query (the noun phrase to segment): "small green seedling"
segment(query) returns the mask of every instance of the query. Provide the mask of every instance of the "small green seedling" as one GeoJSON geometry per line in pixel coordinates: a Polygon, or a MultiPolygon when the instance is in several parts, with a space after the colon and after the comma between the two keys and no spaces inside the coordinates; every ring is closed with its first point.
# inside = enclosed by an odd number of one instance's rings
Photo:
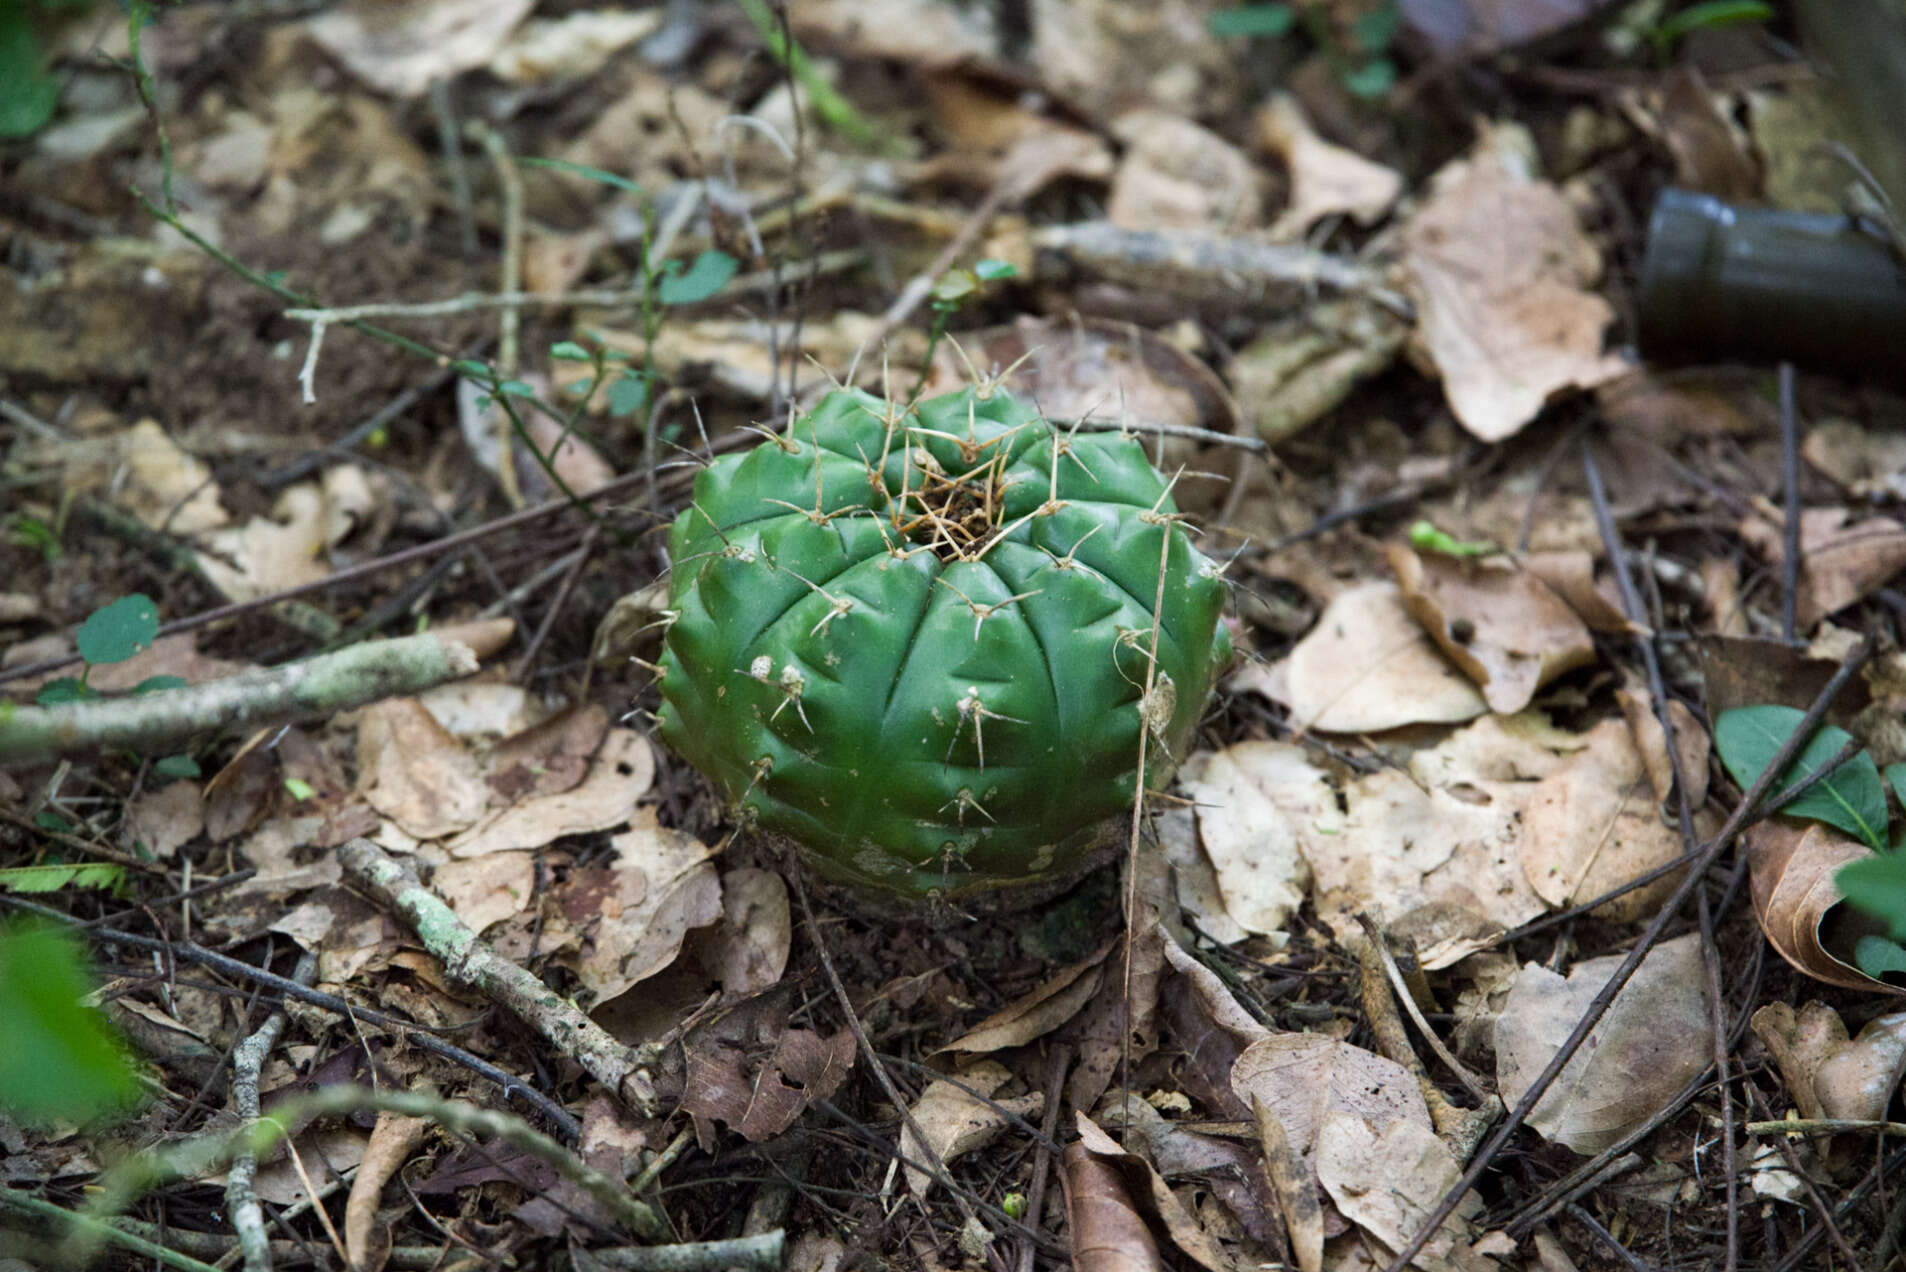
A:
{"type": "Polygon", "coordinates": [[[1351,95],[1365,99],[1379,99],[1389,93],[1397,81],[1397,67],[1388,54],[1400,23],[1401,11],[1397,3],[1383,3],[1357,17],[1343,35],[1333,24],[1325,6],[1284,3],[1253,3],[1211,12],[1206,23],[1212,35],[1222,38],[1282,38],[1301,23],[1305,33],[1331,64],[1341,84],[1351,95]]]}
{"type": "MultiPolygon", "coordinates": [[[[93,670],[99,666],[125,662],[149,647],[156,641],[160,625],[157,604],[148,596],[138,592],[113,601],[90,615],[81,625],[75,637],[76,649],[85,665],[79,677],[61,677],[43,684],[35,700],[40,707],[94,700],[102,696],[89,684],[93,670]]],[[[158,776],[168,778],[196,777],[201,773],[197,762],[185,754],[156,759],[153,770],[158,776]]],[[[134,696],[184,687],[188,682],[176,675],[158,675],[143,680],[129,692],[134,696]]],[[[53,829],[71,829],[62,825],[53,829]]]]}
{"type": "MultiPolygon", "coordinates": [[[[1889,972],[1906,972],[1906,871],[1906,852],[1888,838],[1889,811],[1881,771],[1864,749],[1857,752],[1796,798],[1783,798],[1781,794],[1820,771],[1854,739],[1846,731],[1831,725],[1821,725],[1772,789],[1765,804],[1788,816],[1820,821],[1872,848],[1873,855],[1852,862],[1836,873],[1835,882],[1852,907],[1887,924],[1887,933],[1860,936],[1853,954],[1862,972],[1877,978],[1889,972]]],[[[1760,705],[1726,710],[1715,723],[1715,747],[1726,768],[1743,790],[1753,785],[1804,718],[1804,711],[1782,705],[1760,705]]],[[[1883,777],[1901,801],[1906,803],[1906,763],[1888,765],[1883,777]]]]}

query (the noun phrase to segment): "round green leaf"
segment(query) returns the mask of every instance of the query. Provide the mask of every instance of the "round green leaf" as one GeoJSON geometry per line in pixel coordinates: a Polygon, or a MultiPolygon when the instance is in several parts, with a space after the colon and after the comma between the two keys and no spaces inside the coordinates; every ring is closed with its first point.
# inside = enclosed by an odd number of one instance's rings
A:
{"type": "Polygon", "coordinates": [[[79,628],[76,639],[77,651],[88,663],[96,665],[122,662],[151,646],[158,633],[159,617],[156,603],[144,594],[136,593],[121,598],[94,612],[79,628]]]}
{"type": "Polygon", "coordinates": [[[138,1077],[101,1012],[81,1002],[91,988],[79,947],[67,935],[42,924],[16,924],[0,931],[0,1019],[8,1023],[0,1032],[0,1109],[21,1120],[33,1122],[61,1119],[84,1121],[129,1105],[139,1092],[138,1077]]]}

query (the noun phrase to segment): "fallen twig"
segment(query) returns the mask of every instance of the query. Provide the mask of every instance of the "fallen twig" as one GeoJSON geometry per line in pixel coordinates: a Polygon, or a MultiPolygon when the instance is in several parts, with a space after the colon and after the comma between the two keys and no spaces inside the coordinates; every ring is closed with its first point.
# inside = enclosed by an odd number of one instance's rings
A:
{"type": "Polygon", "coordinates": [[[125,697],[84,700],[43,707],[0,703],[0,763],[38,762],[70,754],[120,747],[140,752],[172,750],[189,739],[230,727],[256,728],[327,715],[393,696],[411,694],[477,671],[477,656],[465,643],[425,634],[384,641],[368,642],[292,664],[253,671],[197,685],[125,697]]]}
{"type": "Polygon", "coordinates": [[[369,841],[359,837],[338,848],[339,862],[352,878],[413,928],[429,953],[441,961],[452,980],[472,988],[516,1014],[642,1116],[655,1116],[657,1103],[649,1072],[661,1055],[658,1046],[632,1048],[622,1044],[567,999],[555,993],[534,974],[506,958],[484,942],[408,869],[369,841]]]}
{"type": "MultiPolygon", "coordinates": [[[[227,1174],[226,1204],[247,1272],[270,1272],[272,1265],[262,1209],[252,1183],[258,1162],[255,1153],[240,1153],[227,1174]]],[[[240,1042],[233,1055],[232,1102],[241,1122],[254,1121],[260,1114],[259,1078],[264,1061],[282,1031],[287,1018],[281,1006],[271,1012],[259,1029],[240,1042]]],[[[307,986],[315,976],[318,960],[310,953],[301,956],[291,979],[307,986]]]]}

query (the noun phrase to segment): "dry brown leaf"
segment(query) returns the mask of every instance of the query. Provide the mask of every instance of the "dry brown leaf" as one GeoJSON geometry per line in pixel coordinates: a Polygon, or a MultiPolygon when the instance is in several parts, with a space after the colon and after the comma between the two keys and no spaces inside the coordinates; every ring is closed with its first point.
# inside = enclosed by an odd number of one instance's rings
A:
{"type": "MultiPolygon", "coordinates": [[[[1536,893],[1556,909],[1565,908],[1603,894],[1681,855],[1685,847],[1677,830],[1664,823],[1658,811],[1660,799],[1652,788],[1627,723],[1608,719],[1589,732],[1587,748],[1567,759],[1538,785],[1527,807],[1519,854],[1523,872],[1536,893]]],[[[1599,906],[1593,913],[1614,922],[1629,922],[1652,913],[1679,882],[1681,874],[1672,873],[1599,906]]]]}
{"type": "Polygon", "coordinates": [[[632,817],[630,829],[611,838],[618,857],[610,873],[614,890],[603,896],[580,890],[563,903],[575,923],[577,909],[595,919],[592,944],[576,961],[577,976],[601,1005],[672,964],[689,930],[706,926],[721,918],[720,879],[711,859],[718,850],[687,833],[658,825],[652,809],[643,808],[632,817]]]}
{"type": "Polygon", "coordinates": [[[608,727],[608,714],[599,704],[590,703],[560,711],[549,718],[499,741],[490,754],[489,785],[499,795],[510,800],[529,794],[546,795],[574,788],[588,774],[590,759],[600,747],[608,727]]]}
{"type": "Polygon", "coordinates": [[[514,28],[534,7],[534,0],[356,0],[324,11],[307,21],[305,29],[314,40],[359,79],[378,90],[400,98],[420,97],[433,79],[453,80],[462,72],[486,65],[500,50],[514,28]]]}
{"type": "Polygon", "coordinates": [[[713,1120],[724,1121],[751,1143],[772,1139],[786,1131],[814,1100],[830,1098],[850,1070],[856,1055],[854,1035],[846,1028],[827,1038],[807,1030],[786,1027],[784,1012],[755,1009],[747,1003],[711,1028],[699,1032],[687,1047],[687,1072],[681,1106],[695,1121],[699,1140],[710,1144],[713,1120]]]}
{"type": "Polygon", "coordinates": [[[1433,1126],[1420,1089],[1408,1071],[1394,1061],[1321,1034],[1271,1033],[1248,1046],[1235,1063],[1230,1080],[1235,1093],[1249,1109],[1260,1103],[1277,1117],[1294,1152],[1313,1160],[1322,1127],[1333,1113],[1350,1113],[1381,1129],[1401,1120],[1416,1121],[1433,1134],[1433,1126]]]}
{"type": "Polygon", "coordinates": [[[380,1111],[377,1116],[347,1198],[343,1230],[346,1258],[352,1267],[367,1272],[381,1272],[393,1244],[390,1222],[379,1222],[378,1209],[384,1187],[421,1142],[430,1122],[426,1119],[380,1111]]]}
{"type": "Polygon", "coordinates": [[[1191,1182],[1215,1196],[1229,1213],[1227,1218],[1199,1209],[1209,1231],[1223,1239],[1236,1232],[1229,1220],[1254,1240],[1275,1243],[1282,1240],[1283,1225],[1277,1199],[1266,1178],[1258,1149],[1244,1141],[1205,1134],[1167,1117],[1159,1108],[1188,1109],[1189,1095],[1174,1089],[1143,1097],[1130,1090],[1115,1090],[1096,1107],[1099,1124],[1118,1124],[1125,1149],[1149,1161],[1162,1176],[1181,1186],[1191,1182]]]}
{"type": "Polygon", "coordinates": [[[1381,731],[1413,723],[1467,721],[1484,713],[1488,707],[1476,686],[1445,658],[1404,606],[1399,587],[1381,581],[1349,589],[1332,600],[1309,635],[1268,672],[1253,664],[1231,677],[1233,686],[1255,690],[1288,707],[1294,730],[1353,733],[1381,731]]]}
{"type": "Polygon", "coordinates": [[[171,860],[180,847],[198,835],[205,826],[204,797],[198,782],[176,781],[159,788],[143,793],[129,804],[126,813],[126,833],[135,845],[158,859],[171,860]]]}
{"type": "Polygon", "coordinates": [[[1871,855],[1871,849],[1819,823],[1802,823],[1774,816],[1742,832],[1749,854],[1751,887],[1756,916],[1770,943],[1788,962],[1812,978],[1847,988],[1894,994],[1906,994],[1906,990],[1864,975],[1854,962],[1853,951],[1861,926],[1835,922],[1834,912],[1844,898],[1834,879],[1840,867],[1871,855]]]}
{"type": "Polygon", "coordinates": [[[761,992],[780,982],[791,952],[791,915],[787,887],[780,874],[748,866],[723,873],[721,880],[723,916],[700,949],[702,966],[721,984],[725,997],[736,998],[761,992]]]}
{"type": "Polygon", "coordinates": [[[486,807],[488,792],[475,759],[415,698],[399,698],[373,704],[358,713],[357,756],[359,791],[370,805],[415,839],[434,839],[463,830],[475,823],[486,807]]]}
{"type": "MultiPolygon", "coordinates": [[[[1548,1139],[1585,1155],[1600,1151],[1655,1113],[1708,1064],[1711,1046],[1698,933],[1664,943],[1651,950],[1529,1117],[1529,1125],[1548,1139]]],[[[1576,1025],[1588,1004],[1602,989],[1625,956],[1613,955],[1577,964],[1566,978],[1534,963],[1523,966],[1495,1027],[1499,1094],[1508,1105],[1520,1100],[1576,1025]]]]}
{"type": "Polygon", "coordinates": [[[1230,945],[1246,939],[1249,934],[1227,912],[1215,869],[1199,840],[1198,825],[1194,811],[1184,807],[1169,807],[1159,810],[1155,819],[1160,850],[1171,871],[1177,903],[1184,914],[1195,921],[1202,936],[1221,945],[1230,945]]]}
{"type": "Polygon", "coordinates": [[[1148,1226],[1138,1212],[1117,1168],[1092,1153],[1081,1140],[1065,1148],[1061,1178],[1066,1207],[1068,1240],[1073,1266],[1081,1272],[1168,1272],[1170,1265],[1163,1259],[1148,1226]]]}
{"type": "MultiPolygon", "coordinates": [[[[315,1187],[327,1193],[344,1183],[344,1176],[359,1166],[367,1147],[368,1135],[354,1126],[344,1126],[307,1130],[296,1137],[294,1143],[306,1173],[315,1187]]],[[[309,1200],[304,1181],[286,1154],[260,1166],[253,1180],[254,1189],[260,1200],[282,1208],[309,1200]]],[[[223,1183],[223,1176],[213,1176],[211,1182],[223,1183]]]]}
{"type": "Polygon", "coordinates": [[[1392,935],[1413,940],[1424,967],[1432,970],[1453,965],[1500,934],[1543,913],[1547,906],[1529,886],[1516,857],[1524,810],[1539,781],[1561,763],[1553,737],[1521,726],[1522,718],[1489,716],[1454,734],[1438,746],[1412,756],[1406,772],[1389,767],[1358,779],[1343,790],[1345,812],[1328,822],[1299,827],[1303,849],[1315,876],[1313,896],[1319,916],[1341,940],[1354,940],[1361,931],[1355,916],[1366,909],[1378,914],[1392,935]]]}
{"type": "Polygon", "coordinates": [[[436,865],[431,884],[433,890],[471,930],[480,934],[493,925],[520,914],[532,901],[535,876],[534,854],[529,851],[496,852],[470,860],[448,860],[436,865]]]}
{"type": "Polygon", "coordinates": [[[1593,556],[1585,551],[1555,551],[1531,554],[1521,559],[1521,567],[1546,585],[1572,609],[1592,631],[1609,634],[1636,635],[1647,630],[1628,620],[1622,611],[1612,583],[1600,584],[1595,581],[1593,556]]]}
{"type": "Polygon", "coordinates": [[[1581,618],[1539,578],[1503,557],[1461,558],[1439,553],[1419,553],[1403,544],[1391,544],[1386,551],[1399,580],[1405,605],[1446,655],[1479,685],[1492,711],[1511,715],[1528,706],[1538,688],[1566,672],[1595,660],[1594,643],[1581,618]]]}
{"type": "Polygon", "coordinates": [[[1675,737],[1677,756],[1670,758],[1666,735],[1649,694],[1638,687],[1625,687],[1615,692],[1632,738],[1639,751],[1656,799],[1665,799],[1673,784],[1676,757],[1687,786],[1688,803],[1697,810],[1705,803],[1709,780],[1710,737],[1690,708],[1677,699],[1670,698],[1667,712],[1675,737]]]}
{"type": "Polygon", "coordinates": [[[572,789],[531,797],[502,810],[447,843],[451,856],[470,859],[498,851],[535,848],[566,835],[606,830],[631,819],[637,804],[653,782],[656,766],[652,744],[631,729],[609,729],[583,781],[572,789]]]}
{"type": "Polygon", "coordinates": [[[1039,1091],[1013,1097],[988,1101],[1013,1075],[996,1061],[980,1060],[950,1078],[931,1081],[911,1110],[913,1120],[902,1129],[901,1147],[907,1184],[916,1197],[926,1198],[933,1180],[923,1167],[911,1165],[937,1159],[945,1165],[990,1143],[1010,1123],[1008,1114],[1024,1118],[1037,1117],[1045,1102],[1039,1091]],[[916,1126],[925,1137],[925,1145],[913,1134],[916,1126]]]}
{"type": "Polygon", "coordinates": [[[1293,1146],[1278,1114],[1261,1099],[1253,1100],[1253,1111],[1264,1156],[1264,1170],[1276,1195],[1291,1249],[1301,1272],[1322,1272],[1324,1232],[1323,1211],[1316,1181],[1303,1156],[1293,1146]]]}
{"type": "Polygon", "coordinates": [[[226,524],[229,519],[220,503],[219,488],[209,467],[180,448],[155,420],[145,418],[134,425],[120,438],[119,453],[127,478],[114,497],[150,528],[188,537],[226,524]]]}
{"type": "Polygon", "coordinates": [[[1107,955],[1113,947],[1109,943],[1083,962],[1062,969],[1026,995],[987,1018],[955,1040],[940,1046],[939,1051],[985,1053],[1025,1044],[1070,1021],[1099,988],[1107,955]]]}
{"type": "MultiPolygon", "coordinates": [[[[1870,595],[1906,565],[1906,527],[1888,517],[1872,517],[1854,523],[1852,508],[1803,508],[1800,523],[1800,567],[1795,619],[1800,629],[1811,629],[1818,621],[1870,595]]],[[[1769,561],[1778,564],[1784,559],[1783,518],[1768,504],[1758,514],[1743,521],[1740,534],[1769,561]]]]}
{"type": "Polygon", "coordinates": [[[659,11],[579,10],[557,18],[526,20],[484,64],[489,73],[518,85],[542,85],[591,77],[622,49],[650,35],[662,25],[664,15],[659,11]]]}
{"type": "MultiPolygon", "coordinates": [[[[1081,1110],[1075,1114],[1079,1140],[1066,1151],[1068,1184],[1075,1149],[1113,1169],[1133,1210],[1143,1217],[1146,1229],[1160,1228],[1179,1251],[1210,1272],[1234,1272],[1234,1264],[1189,1213],[1152,1165],[1122,1148],[1081,1110]]],[[[1125,1268],[1123,1259],[1108,1260],[1108,1267],[1125,1268]]],[[[1071,1191],[1068,1187],[1068,1217],[1072,1216],[1071,1191]]]]}
{"type": "Polygon", "coordinates": [[[1294,825],[1302,820],[1335,814],[1335,795],[1322,774],[1308,764],[1303,748],[1280,743],[1245,741],[1218,752],[1190,756],[1179,780],[1198,810],[1198,831],[1216,877],[1226,912],[1243,931],[1282,938],[1284,923],[1303,900],[1310,881],[1310,869],[1302,854],[1294,825]]]}
{"type": "Polygon", "coordinates": [[[1871,1121],[1881,1120],[1906,1068],[1906,1013],[1892,1013],[1872,1020],[1851,1040],[1837,1012],[1823,1003],[1809,1000],[1797,1015],[1787,1003],[1772,1003],[1758,1009],[1752,1019],[1753,1028],[1779,1064],[1794,1102],[1803,1117],[1871,1121]]]}
{"type": "Polygon", "coordinates": [[[1522,129],[1511,125],[1488,125],[1470,156],[1449,163],[1433,180],[1429,196],[1404,227],[1402,239],[1409,291],[1416,305],[1418,325],[1412,349],[1441,377],[1450,407],[1464,427],[1484,441],[1498,441],[1519,431],[1559,392],[1606,382],[1626,369],[1620,359],[1602,354],[1603,332],[1614,315],[1608,303],[1588,289],[1601,273],[1601,258],[1558,189],[1534,176],[1533,144],[1522,129]]]}
{"type": "Polygon", "coordinates": [[[256,517],[245,525],[216,529],[200,538],[206,549],[199,553],[199,563],[209,581],[232,601],[243,601],[323,579],[331,572],[324,553],[374,513],[379,498],[360,468],[347,465],[327,469],[318,482],[296,485],[284,491],[273,506],[271,517],[256,517]]]}
{"type": "Polygon", "coordinates": [[[1832,419],[1819,421],[1808,430],[1800,452],[1812,466],[1854,496],[1865,499],[1906,499],[1906,432],[1868,430],[1850,420],[1832,419]]]}
{"type": "Polygon", "coordinates": [[[1292,192],[1289,204],[1266,233],[1272,241],[1296,240],[1313,224],[1326,217],[1347,214],[1360,225],[1371,226],[1387,213],[1401,192],[1402,178],[1396,171],[1323,139],[1315,132],[1297,99],[1289,93],[1277,93],[1254,115],[1254,139],[1260,148],[1279,157],[1290,175],[1292,192]]]}
{"type": "MultiPolygon", "coordinates": [[[[1449,1189],[1458,1184],[1463,1171],[1451,1151],[1428,1125],[1407,1118],[1378,1123],[1352,1112],[1337,1110],[1330,1112],[1319,1131],[1314,1157],[1318,1181],[1344,1216],[1391,1251],[1400,1250],[1416,1236],[1449,1189]]],[[[1512,1252],[1515,1244],[1496,1235],[1477,1242],[1471,1220],[1482,1211],[1482,1199],[1472,1191],[1465,1194],[1454,1215],[1445,1220],[1411,1264],[1428,1272],[1499,1272],[1500,1266],[1486,1255],[1512,1252]]]]}
{"type": "Polygon", "coordinates": [[[1765,405],[1717,378],[1689,378],[1689,373],[1677,372],[1671,381],[1642,368],[1600,386],[1594,395],[1602,414],[1619,432],[1639,435],[1666,447],[1688,437],[1749,436],[1775,423],[1759,416],[1765,405]]]}
{"type": "Polygon", "coordinates": [[[1628,116],[1665,146],[1675,161],[1677,186],[1709,194],[1730,202],[1750,202],[1760,197],[1760,172],[1749,150],[1747,137],[1711,92],[1697,68],[1684,63],[1665,74],[1652,103],[1635,103],[1628,116]]]}
{"type": "Polygon", "coordinates": [[[1125,229],[1215,229],[1233,231],[1249,229],[1261,224],[1265,178],[1242,150],[1188,119],[1161,111],[1140,110],[1115,120],[1111,130],[1127,147],[1112,180],[1105,214],[1111,223],[1125,229]]]}

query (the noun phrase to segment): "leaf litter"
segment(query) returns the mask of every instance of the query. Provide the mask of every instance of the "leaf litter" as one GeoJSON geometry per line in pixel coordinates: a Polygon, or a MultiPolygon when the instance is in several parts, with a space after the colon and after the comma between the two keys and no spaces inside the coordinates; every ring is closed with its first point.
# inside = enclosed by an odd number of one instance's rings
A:
{"type": "MultiPolygon", "coordinates": [[[[1775,396],[1758,372],[1668,371],[1625,350],[1644,217],[1627,164],[1731,197],[1819,198],[1811,91],[1778,75],[1743,91],[1700,39],[1616,74],[1618,23],[1528,63],[1579,98],[1567,127],[1523,102],[1358,101],[1341,73],[1364,28],[1348,5],[1251,49],[1300,59],[1270,95],[1198,7],[1033,6],[1024,41],[943,4],[795,5],[815,80],[783,83],[741,22],[506,6],[332,4],[246,34],[261,55],[214,66],[205,100],[161,95],[196,234],[335,303],[435,301],[496,286],[496,245],[522,247],[534,302],[391,320],[435,349],[490,358],[508,308],[534,394],[587,405],[566,421],[530,408],[524,442],[496,408],[434,388],[373,416],[432,372],[339,325],[297,403],[309,328],[155,232],[150,272],[93,250],[87,225],[145,234],[145,213],[74,161],[159,171],[130,86],[72,59],[56,144],[0,159],[0,172],[48,204],[4,209],[7,331],[74,331],[72,351],[0,336],[10,490],[2,674],[75,652],[67,632],[116,596],[150,593],[167,621],[304,588],[310,610],[261,605],[86,672],[90,688],[120,696],[161,675],[199,684],[312,653],[341,634],[496,620],[483,676],[353,713],[191,743],[200,778],[167,780],[155,754],[0,774],[8,866],[125,854],[145,918],[109,895],[52,893],[63,910],[289,967],[290,946],[316,954],[318,991],[441,1030],[516,1085],[558,1094],[590,1160],[623,1179],[653,1168],[685,1236],[732,1236],[752,1204],[794,1237],[793,1267],[835,1267],[855,1242],[932,1268],[1016,1258],[1104,1265],[1381,1267],[1418,1241],[1446,1194],[1457,1198],[1415,1257],[1416,1267],[1586,1266],[1599,1236],[1566,1216],[1521,1222],[1516,1202],[1643,1126],[1649,1166],[1580,1199],[1612,1240],[1662,1259],[1661,1224],[1719,1233],[1729,1204],[1710,1103],[1674,1103],[1750,1014],[1728,1087],[1737,1184],[1792,1197],[1799,1180],[1738,1130],[1749,1098],[1806,1116],[1884,1120],[1906,1061],[1889,982],[1859,970],[1860,920],[1834,883],[1841,864],[1872,855],[1890,795],[1846,772],[1742,837],[1749,907],[1717,883],[1710,936],[1670,927],[1528,1121],[1524,1180],[1493,1159],[1455,1195],[1475,1144],[1438,1137],[1418,1072],[1382,1043],[1359,967],[1379,923],[1413,1012],[1513,1105],[1681,876],[1680,797],[1704,840],[1753,776],[1727,755],[1735,710],[1801,710],[1856,637],[1897,609],[1899,453],[1881,389],[1802,376],[1796,632],[1828,660],[1781,641],[1785,544],[1775,396]],[[642,676],[591,656],[596,619],[664,567],[650,534],[696,456],[776,417],[830,374],[874,388],[961,384],[1030,355],[1017,382],[1058,418],[1106,417],[1144,435],[1233,569],[1244,659],[1170,795],[1152,805],[1136,881],[1023,916],[893,924],[825,895],[803,923],[780,858],[750,842],[644,732],[642,676]],[[651,1077],[673,1122],[622,1106],[452,978],[424,939],[349,885],[335,849],[362,837],[410,865],[468,929],[633,1046],[659,1046],[651,1077]],[[360,575],[354,566],[550,497],[534,444],[577,495],[659,460],[653,481],[602,498],[602,522],[549,516],[451,557],[360,575]],[[651,250],[684,262],[718,251],[735,266],[728,289],[651,325],[564,289],[624,287],[651,250]],[[961,233],[958,268],[994,256],[1017,273],[946,312],[948,340],[878,316],[961,233]],[[506,148],[600,171],[517,166],[525,208],[512,214],[479,142],[444,157],[431,112],[481,119],[506,148]],[[1590,437],[1625,553],[1611,561],[1571,441],[1590,437]],[[1173,247],[1169,278],[1115,257],[1143,239],[1075,233],[1097,216],[1173,247]],[[1332,284],[1237,274],[1272,239],[1332,284]],[[585,383],[616,366],[645,376],[642,410],[585,383]],[[1410,542],[1416,519],[1488,551],[1456,557],[1410,542]],[[1701,962],[1711,952],[1730,1020],[1709,1021],[1701,962]],[[844,145],[840,100],[864,113],[868,140],[844,145]],[[603,364],[543,357],[559,341],[603,351],[603,364]],[[132,295],[151,323],[108,323],[132,295]],[[1633,650],[1652,638],[1660,689],[1633,650]]],[[[476,1157],[387,1114],[376,1126],[301,1129],[297,1149],[315,1177],[358,1171],[330,1205],[355,1256],[439,1237],[387,1210],[386,1170],[422,1157],[466,1244],[602,1239],[606,1210],[511,1147],[476,1157]]],[[[259,1015],[101,946],[107,988],[164,1082],[200,1089],[259,1015]]],[[[489,1103],[493,1089],[405,1032],[297,1002],[270,1086],[358,1082],[365,1038],[390,1082],[489,1103]]],[[[1536,30],[1481,7],[1402,5],[1403,25],[1452,57],[1524,44],[1536,30]]],[[[1832,718],[1883,764],[1906,758],[1885,654],[1832,718]]],[[[0,1127],[13,1184],[91,1171],[85,1139],[0,1127]]],[[[207,18],[179,12],[152,26],[144,52],[162,84],[193,63],[207,18]]],[[[1851,1196],[1858,1167],[1843,1138],[1800,1145],[1819,1189],[1851,1196]]],[[[307,1185],[288,1158],[263,1164],[257,1194],[290,1205],[307,1185]]],[[[1409,1032],[1430,1081],[1472,1104],[1423,1036],[1409,1032]]],[[[1819,1237],[1798,1207],[1770,1218],[1784,1247],[1819,1237]]],[[[0,686],[24,702],[58,670],[0,686]]]]}

